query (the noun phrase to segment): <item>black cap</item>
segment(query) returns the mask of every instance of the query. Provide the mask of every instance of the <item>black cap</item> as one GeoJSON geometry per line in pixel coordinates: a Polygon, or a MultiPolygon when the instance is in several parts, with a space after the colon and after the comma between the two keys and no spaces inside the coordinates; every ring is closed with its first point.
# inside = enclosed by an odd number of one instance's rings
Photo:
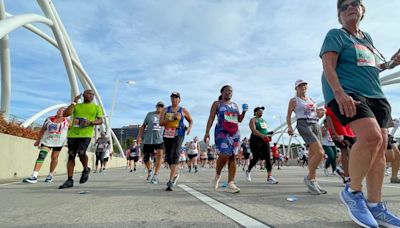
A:
{"type": "Polygon", "coordinates": [[[180,99],[180,93],[175,91],[176,92],[172,92],[171,95],[171,97],[179,97],[180,99]]]}
{"type": "Polygon", "coordinates": [[[255,113],[259,110],[265,110],[265,107],[263,106],[261,107],[257,107],[254,109],[254,113],[255,113]]]}

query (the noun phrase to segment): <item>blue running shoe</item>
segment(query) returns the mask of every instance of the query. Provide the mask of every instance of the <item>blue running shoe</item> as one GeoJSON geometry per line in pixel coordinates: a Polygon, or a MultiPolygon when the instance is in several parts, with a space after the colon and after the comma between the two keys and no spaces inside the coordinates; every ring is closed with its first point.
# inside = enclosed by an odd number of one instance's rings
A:
{"type": "Polygon", "coordinates": [[[340,196],[341,201],[344,203],[348,210],[348,213],[352,220],[359,225],[366,228],[371,227],[379,227],[377,222],[374,217],[371,213],[367,206],[367,204],[362,192],[352,193],[348,192],[348,190],[349,186],[347,184],[343,191],[339,194],[340,196]]]}
{"type": "Polygon", "coordinates": [[[395,227],[400,227],[400,218],[395,215],[389,211],[388,210],[386,206],[386,203],[382,202],[381,202],[375,207],[368,208],[378,223],[379,225],[390,228],[395,227]]]}

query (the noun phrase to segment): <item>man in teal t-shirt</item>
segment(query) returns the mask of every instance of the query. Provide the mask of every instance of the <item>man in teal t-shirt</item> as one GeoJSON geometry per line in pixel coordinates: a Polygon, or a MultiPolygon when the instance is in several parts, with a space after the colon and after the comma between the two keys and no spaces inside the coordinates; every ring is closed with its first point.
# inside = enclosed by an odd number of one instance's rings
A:
{"type": "Polygon", "coordinates": [[[75,164],[75,159],[76,155],[79,155],[80,160],[84,168],[80,180],[81,184],[85,183],[88,179],[90,171],[88,164],[88,159],[86,152],[88,146],[94,133],[94,125],[101,125],[103,122],[103,112],[101,107],[93,103],[94,93],[92,90],[85,90],[83,94],[84,102],[77,104],[81,96],[82,95],[78,95],[71,104],[64,112],[64,116],[67,117],[72,115],[72,125],[68,132],[68,144],[69,154],[67,166],[68,178],[63,185],[59,186],[59,189],[61,189],[73,187],[73,172],[75,164]]]}

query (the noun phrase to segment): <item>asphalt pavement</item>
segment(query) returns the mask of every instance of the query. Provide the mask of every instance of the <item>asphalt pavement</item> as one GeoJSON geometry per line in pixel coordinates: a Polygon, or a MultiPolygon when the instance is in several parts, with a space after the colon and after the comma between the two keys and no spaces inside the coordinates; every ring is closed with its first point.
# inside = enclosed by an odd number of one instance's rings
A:
{"type": "MultiPolygon", "coordinates": [[[[274,176],[279,180],[279,184],[271,185],[265,182],[266,172],[256,169],[252,170],[252,181],[247,183],[243,170],[238,166],[236,184],[241,188],[241,192],[237,194],[226,193],[224,187],[227,177],[227,172],[222,173],[221,187],[215,192],[210,186],[215,173],[214,169],[200,168],[198,173],[189,173],[187,169],[182,169],[178,185],[173,192],[165,191],[168,169],[162,168],[159,176],[160,184],[154,185],[147,182],[144,167],[140,166],[137,171],[131,173],[123,168],[107,170],[105,174],[91,172],[88,183],[79,184],[79,173],[75,174],[75,186],[70,189],[59,190],[58,186],[62,184],[66,175],[56,176],[53,183],[44,183],[44,177],[39,179],[38,184],[27,184],[20,181],[0,184],[0,227],[177,227],[288,227],[319,227],[359,227],[350,220],[344,205],[340,202],[338,194],[344,187],[336,176],[322,176],[322,170],[318,170],[318,178],[320,185],[329,191],[326,195],[311,195],[307,192],[303,180],[308,169],[296,166],[292,167],[284,167],[280,170],[273,169],[274,176]]],[[[389,178],[385,176],[385,182],[383,190],[384,198],[388,203],[388,207],[396,214],[400,214],[400,185],[389,184],[389,178]]]]}

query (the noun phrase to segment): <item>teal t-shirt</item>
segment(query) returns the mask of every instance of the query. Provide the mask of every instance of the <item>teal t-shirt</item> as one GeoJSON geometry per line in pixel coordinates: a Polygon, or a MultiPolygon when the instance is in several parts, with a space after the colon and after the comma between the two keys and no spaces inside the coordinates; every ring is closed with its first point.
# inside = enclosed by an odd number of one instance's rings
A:
{"type": "MultiPolygon", "coordinates": [[[[376,66],[381,62],[376,52],[372,53],[373,48],[372,40],[368,33],[364,33],[367,38],[359,39],[352,36],[342,29],[333,29],[328,32],[326,36],[320,52],[320,58],[327,52],[335,52],[339,55],[336,68],[336,72],[340,83],[347,94],[353,93],[370,98],[385,98],[379,79],[380,69],[376,66]]],[[[334,95],[323,73],[322,76],[322,86],[325,102],[327,104],[334,99],[334,95]]]]}
{"type": "Polygon", "coordinates": [[[93,121],[97,119],[95,118],[102,118],[103,116],[103,112],[101,107],[100,106],[93,103],[80,103],[75,106],[73,111],[72,118],[73,118],[72,125],[68,132],[68,138],[89,138],[93,137],[94,131],[94,125],[85,127],[80,126],[83,119],[88,119],[86,120],[93,121]]]}

